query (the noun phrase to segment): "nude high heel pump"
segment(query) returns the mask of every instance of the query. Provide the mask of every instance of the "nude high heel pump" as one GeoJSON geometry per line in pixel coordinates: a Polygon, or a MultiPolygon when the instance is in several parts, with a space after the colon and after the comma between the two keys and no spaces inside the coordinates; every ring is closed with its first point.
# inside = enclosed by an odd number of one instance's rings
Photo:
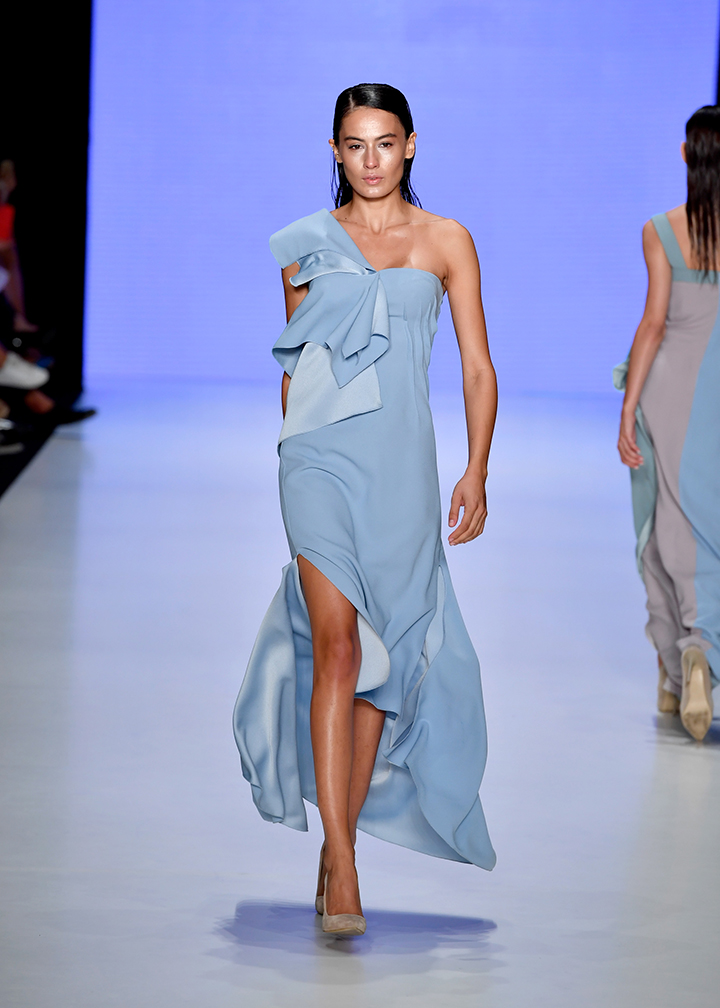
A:
{"type": "Polygon", "coordinates": [[[666,689],[667,673],[662,658],[658,654],[658,668],[659,672],[658,685],[658,693],[657,708],[660,713],[678,714],[680,705],[680,698],[675,694],[666,689]]]}
{"type": "Polygon", "coordinates": [[[703,651],[694,645],[683,650],[682,657],[683,685],[680,706],[680,713],[682,724],[694,739],[700,741],[704,738],[712,722],[713,710],[712,689],[707,659],[703,651]]]}
{"type": "MultiPolygon", "coordinates": [[[[323,905],[322,931],[327,934],[342,937],[362,936],[366,930],[366,921],[363,915],[345,913],[333,915],[328,915],[323,905]]],[[[324,881],[324,891],[327,892],[327,872],[324,881]]]]}

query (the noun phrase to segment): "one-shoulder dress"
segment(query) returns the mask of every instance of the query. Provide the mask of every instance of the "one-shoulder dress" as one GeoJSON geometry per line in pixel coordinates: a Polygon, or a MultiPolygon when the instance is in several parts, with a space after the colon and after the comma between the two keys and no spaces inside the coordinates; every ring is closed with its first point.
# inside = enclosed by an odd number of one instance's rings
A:
{"type": "MultiPolygon", "coordinates": [[[[720,677],[720,328],[718,275],[688,268],[666,213],[651,218],[673,272],[664,338],[645,381],[636,414],[636,439],[645,464],[630,472],[638,565],[647,593],[648,622],[647,633],[662,659],[667,675],[665,688],[679,696],[682,690],[681,654],[689,645],[705,651],[715,685],[720,677]]],[[[615,369],[615,386],[624,389],[627,362],[615,369]]]]}
{"type": "Polygon", "coordinates": [[[437,276],[418,268],[375,269],[367,262],[345,229],[327,210],[320,210],[271,236],[271,249],[282,268],[297,262],[300,268],[291,283],[310,287],[272,351],[291,379],[279,446],[281,504],[292,560],[283,570],[282,582],[261,626],[235,707],[234,726],[244,774],[262,818],[306,831],[305,801],[317,803],[308,713],[312,689],[312,640],[296,559],[299,553],[317,567],[357,609],[362,658],[356,693],[387,714],[369,792],[357,826],[371,835],[435,856],[492,868],[495,860],[478,794],[486,759],[486,733],[479,665],[453,592],[441,538],[441,509],[427,371],[444,290],[437,276]]]}

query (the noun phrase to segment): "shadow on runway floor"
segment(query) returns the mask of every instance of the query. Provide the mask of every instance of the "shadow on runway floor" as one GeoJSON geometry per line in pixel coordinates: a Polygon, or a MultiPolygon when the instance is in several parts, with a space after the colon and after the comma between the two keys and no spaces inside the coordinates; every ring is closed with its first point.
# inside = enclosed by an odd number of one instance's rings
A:
{"type": "Polygon", "coordinates": [[[267,901],[242,901],[236,906],[235,917],[218,922],[217,934],[233,944],[236,950],[235,961],[283,972],[295,979],[302,979],[303,968],[296,956],[307,956],[308,981],[317,982],[316,964],[318,956],[373,955],[372,972],[377,976],[398,972],[419,973],[437,967],[439,958],[452,962],[454,969],[462,962],[461,972],[486,972],[491,966],[488,955],[492,950],[487,940],[497,927],[494,921],[479,918],[375,909],[365,909],[368,931],[361,939],[332,938],[321,931],[321,918],[310,905],[267,901]],[[402,967],[398,970],[397,957],[407,957],[402,967]]]}

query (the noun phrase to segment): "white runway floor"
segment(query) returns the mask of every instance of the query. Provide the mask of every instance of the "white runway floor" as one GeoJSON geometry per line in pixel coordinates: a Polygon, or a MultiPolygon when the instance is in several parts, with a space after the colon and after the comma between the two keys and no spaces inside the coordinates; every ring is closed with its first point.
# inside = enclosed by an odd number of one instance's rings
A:
{"type": "MultiPolygon", "coordinates": [[[[655,715],[655,658],[643,635],[643,594],[634,566],[628,483],[614,452],[616,400],[507,399],[501,413],[490,478],[490,520],[482,541],[449,552],[456,589],[483,668],[491,750],[482,796],[499,860],[494,873],[433,859],[362,836],[357,853],[369,931],[363,940],[324,939],[312,909],[319,831],[315,811],[309,835],[262,822],[241,774],[231,732],[231,710],[255,632],[288,557],[276,499],[277,392],[261,386],[128,383],[91,390],[102,413],[81,429],[63,428],[0,502],[2,827],[2,1006],[10,1008],[394,1008],[715,1008],[720,984],[720,728],[717,722],[703,746],[690,741],[674,719],[655,715]]],[[[440,397],[435,410],[444,491],[463,470],[463,430],[459,409],[440,397]]]]}

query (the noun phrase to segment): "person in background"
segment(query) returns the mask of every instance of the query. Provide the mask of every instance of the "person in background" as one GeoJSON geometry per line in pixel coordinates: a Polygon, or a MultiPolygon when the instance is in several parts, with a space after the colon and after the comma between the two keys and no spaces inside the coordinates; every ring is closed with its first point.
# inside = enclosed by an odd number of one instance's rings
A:
{"type": "Polygon", "coordinates": [[[687,203],[657,215],[643,226],[643,244],[649,279],[645,309],[626,364],[616,368],[615,385],[625,391],[618,444],[621,461],[630,467],[638,562],[647,592],[648,636],[659,654],[658,710],[679,715],[685,728],[696,740],[704,739],[713,718],[712,688],[720,676],[720,322],[718,313],[720,257],[720,106],[704,106],[689,118],[681,151],[687,166],[687,203]]]}
{"type": "MultiPolygon", "coordinates": [[[[50,371],[26,360],[13,350],[0,343],[0,395],[10,411],[20,410],[38,426],[53,426],[80,421],[94,415],[95,409],[75,409],[60,404],[40,389],[50,380],[50,371]]],[[[0,290],[12,312],[12,332],[19,334],[31,334],[39,332],[39,327],[27,319],[22,276],[14,234],[15,208],[7,201],[17,185],[14,163],[7,159],[0,162],[0,290]]]]}
{"type": "Polygon", "coordinates": [[[7,159],[0,162],[0,265],[7,273],[4,289],[4,294],[13,310],[13,331],[20,333],[36,333],[39,327],[28,321],[25,309],[24,292],[22,278],[14,235],[15,207],[7,201],[17,185],[17,181],[13,162],[7,159]]]}

